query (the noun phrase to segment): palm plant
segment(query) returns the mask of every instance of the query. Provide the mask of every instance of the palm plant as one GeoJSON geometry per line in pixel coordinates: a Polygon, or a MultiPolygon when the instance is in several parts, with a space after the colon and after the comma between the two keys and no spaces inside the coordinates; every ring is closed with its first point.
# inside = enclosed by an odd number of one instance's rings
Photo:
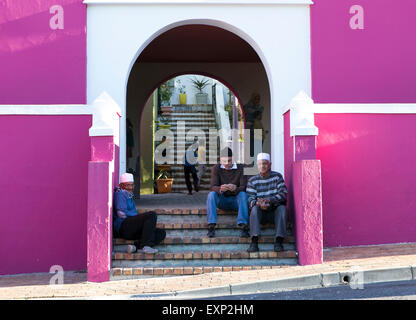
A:
{"type": "Polygon", "coordinates": [[[195,77],[194,79],[190,79],[190,82],[191,80],[193,86],[197,89],[198,89],[200,93],[203,93],[203,91],[202,91],[208,84],[210,80],[205,78],[199,79],[195,77]]]}

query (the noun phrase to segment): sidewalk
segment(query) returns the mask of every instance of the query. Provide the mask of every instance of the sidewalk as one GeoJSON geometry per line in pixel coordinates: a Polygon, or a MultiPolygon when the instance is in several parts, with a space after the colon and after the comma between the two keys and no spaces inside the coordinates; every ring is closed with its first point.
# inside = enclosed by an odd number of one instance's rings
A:
{"type": "Polygon", "coordinates": [[[324,261],[323,265],[301,266],[288,266],[258,270],[209,273],[191,276],[159,277],[130,280],[114,281],[103,283],[90,283],[86,281],[86,273],[74,272],[64,272],[64,285],[50,285],[49,282],[53,275],[48,273],[7,276],[0,276],[0,299],[56,298],[85,297],[94,298],[108,296],[133,296],[137,298],[161,298],[172,299],[173,297],[187,299],[197,297],[221,295],[236,294],[255,292],[337,285],[348,279],[345,275],[350,275],[356,271],[363,271],[365,283],[406,280],[416,280],[416,243],[325,249],[324,254],[324,261]]]}

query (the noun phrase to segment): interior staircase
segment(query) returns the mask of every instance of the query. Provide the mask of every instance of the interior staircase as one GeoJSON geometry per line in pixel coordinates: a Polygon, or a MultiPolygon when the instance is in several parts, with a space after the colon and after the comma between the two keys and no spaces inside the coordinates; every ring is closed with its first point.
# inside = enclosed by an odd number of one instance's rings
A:
{"type": "MultiPolygon", "coordinates": [[[[183,159],[186,150],[192,145],[192,141],[185,141],[185,136],[178,136],[177,131],[177,126],[179,121],[183,121],[185,125],[185,133],[192,129],[202,130],[205,134],[207,157],[209,156],[209,129],[216,129],[215,116],[211,105],[174,105],[170,114],[167,116],[170,129],[174,134],[175,137],[174,146],[175,165],[171,165],[171,174],[174,179],[172,186],[172,192],[188,192],[185,182],[184,173],[184,168],[183,164],[176,164],[179,159],[183,159]]],[[[213,164],[206,164],[206,169],[204,174],[201,179],[200,190],[209,190],[210,186],[210,175],[213,164]]],[[[218,156],[211,160],[215,163],[219,160],[218,156]]],[[[190,181],[193,183],[192,176],[190,181]]]]}

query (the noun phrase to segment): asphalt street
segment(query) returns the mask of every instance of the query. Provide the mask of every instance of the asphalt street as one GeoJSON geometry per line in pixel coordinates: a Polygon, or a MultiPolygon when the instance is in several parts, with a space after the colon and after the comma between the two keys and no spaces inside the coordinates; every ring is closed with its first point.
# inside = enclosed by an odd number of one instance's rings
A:
{"type": "Polygon", "coordinates": [[[416,300],[416,280],[412,281],[404,281],[369,284],[364,284],[362,288],[352,289],[349,285],[323,288],[291,291],[241,295],[232,295],[220,297],[215,297],[204,299],[205,300],[352,300],[416,300]]]}

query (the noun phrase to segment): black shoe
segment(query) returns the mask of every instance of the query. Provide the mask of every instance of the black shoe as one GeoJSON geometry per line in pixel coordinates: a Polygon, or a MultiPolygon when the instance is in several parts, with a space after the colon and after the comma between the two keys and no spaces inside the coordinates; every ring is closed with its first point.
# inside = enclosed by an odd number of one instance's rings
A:
{"type": "Polygon", "coordinates": [[[258,252],[259,250],[258,244],[257,242],[253,242],[249,245],[251,246],[247,249],[247,252],[258,252]]]}
{"type": "Polygon", "coordinates": [[[274,251],[277,252],[284,251],[283,244],[282,246],[283,240],[283,238],[281,237],[277,237],[274,245],[274,251]]]}
{"type": "Polygon", "coordinates": [[[207,236],[211,238],[215,237],[215,224],[213,225],[209,225],[207,236]]]}
{"type": "Polygon", "coordinates": [[[248,226],[243,224],[242,227],[242,228],[241,232],[240,237],[247,238],[249,238],[250,237],[249,230],[248,226]]]}

